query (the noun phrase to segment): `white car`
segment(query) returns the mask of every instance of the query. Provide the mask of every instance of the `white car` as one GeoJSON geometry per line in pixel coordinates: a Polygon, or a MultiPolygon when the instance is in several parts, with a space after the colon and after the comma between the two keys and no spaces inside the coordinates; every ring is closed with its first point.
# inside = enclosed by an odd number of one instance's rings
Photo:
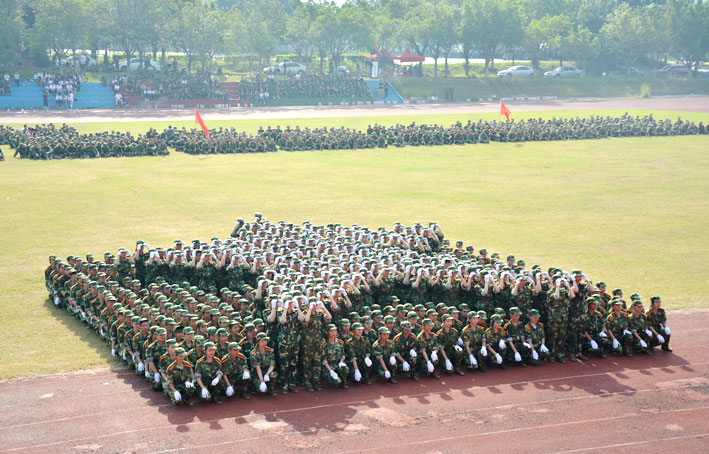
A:
{"type": "Polygon", "coordinates": [[[497,74],[498,77],[509,77],[526,78],[530,78],[534,77],[535,73],[534,69],[530,67],[526,66],[513,66],[507,69],[499,71],[497,74]]]}
{"type": "Polygon", "coordinates": [[[263,72],[267,74],[271,73],[276,74],[283,74],[292,75],[299,74],[303,75],[308,72],[306,66],[296,62],[282,62],[270,67],[264,68],[263,72]]]}
{"type": "Polygon", "coordinates": [[[545,72],[544,77],[562,78],[583,77],[585,71],[569,66],[565,67],[561,66],[553,70],[545,72]]]}
{"type": "MultiPolygon", "coordinates": [[[[80,66],[81,56],[77,55],[75,60],[74,57],[68,57],[60,61],[62,67],[80,66]]],[[[88,67],[98,65],[97,60],[89,56],[85,56],[86,60],[86,66],[88,67]]]]}
{"type": "MultiPolygon", "coordinates": [[[[144,67],[145,61],[141,61],[140,58],[132,58],[129,62],[121,61],[119,65],[119,71],[126,71],[127,67],[132,71],[136,70],[142,67],[144,67]]],[[[161,64],[153,60],[149,60],[149,67],[157,71],[161,71],[161,64]]]]}

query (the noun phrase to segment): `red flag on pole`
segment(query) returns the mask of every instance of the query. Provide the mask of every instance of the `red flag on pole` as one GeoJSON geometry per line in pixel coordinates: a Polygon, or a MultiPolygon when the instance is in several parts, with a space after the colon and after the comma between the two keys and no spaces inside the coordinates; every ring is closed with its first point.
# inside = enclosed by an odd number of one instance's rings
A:
{"type": "Polygon", "coordinates": [[[506,107],[502,101],[500,101],[500,114],[505,116],[508,123],[510,121],[509,118],[511,111],[506,107]]]}
{"type": "Polygon", "coordinates": [[[196,107],[195,110],[195,123],[199,124],[201,127],[206,137],[209,138],[210,136],[209,131],[201,117],[196,107]]]}

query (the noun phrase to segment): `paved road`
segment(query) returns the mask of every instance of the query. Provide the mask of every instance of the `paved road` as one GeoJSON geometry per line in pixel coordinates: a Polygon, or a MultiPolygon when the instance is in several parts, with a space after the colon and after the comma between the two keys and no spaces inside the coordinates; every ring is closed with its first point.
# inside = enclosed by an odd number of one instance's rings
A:
{"type": "Polygon", "coordinates": [[[220,406],[198,404],[192,408],[174,408],[131,371],[99,371],[25,379],[0,384],[0,452],[73,453],[95,452],[108,453],[130,452],[151,453],[183,452],[236,453],[291,452],[358,453],[428,453],[497,452],[514,453],[571,452],[642,453],[675,451],[685,453],[706,452],[709,443],[709,334],[705,328],[709,322],[709,311],[670,312],[674,353],[658,352],[651,356],[613,357],[603,360],[491,371],[417,382],[402,379],[399,384],[377,383],[371,386],[353,386],[347,391],[336,389],[274,397],[256,396],[249,401],[231,400],[220,406]]]}
{"type": "MultiPolygon", "coordinates": [[[[471,103],[382,105],[360,106],[326,106],[264,107],[221,109],[206,109],[200,112],[205,119],[226,120],[289,118],[313,118],[332,117],[418,115],[429,114],[455,114],[499,112],[499,102],[477,102],[471,103]]],[[[647,109],[704,112],[709,112],[709,96],[692,96],[690,97],[657,97],[645,99],[627,99],[559,100],[531,101],[506,101],[505,103],[513,112],[534,111],[567,110],[647,109]]],[[[74,112],[26,112],[0,113],[0,123],[19,122],[95,122],[118,121],[173,121],[194,119],[194,112],[190,110],[106,110],[86,111],[74,112]]]]}

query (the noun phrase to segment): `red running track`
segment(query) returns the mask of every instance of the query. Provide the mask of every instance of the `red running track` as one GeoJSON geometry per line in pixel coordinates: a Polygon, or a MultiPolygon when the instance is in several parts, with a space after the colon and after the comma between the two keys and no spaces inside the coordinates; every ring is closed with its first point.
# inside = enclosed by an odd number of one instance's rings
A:
{"type": "Polygon", "coordinates": [[[709,452],[709,335],[703,327],[709,324],[709,311],[670,312],[673,353],[657,351],[653,356],[613,357],[582,362],[490,371],[416,382],[402,378],[397,385],[386,383],[353,386],[347,391],[336,389],[274,397],[254,396],[251,400],[231,399],[221,406],[198,404],[191,408],[171,406],[163,395],[153,392],[145,381],[128,370],[91,372],[24,379],[0,384],[0,452],[75,453],[95,452],[106,453],[138,452],[143,453],[199,452],[220,453],[307,452],[348,453],[465,453],[469,452],[544,453],[597,452],[648,453],[674,451],[680,453],[709,452]]]}

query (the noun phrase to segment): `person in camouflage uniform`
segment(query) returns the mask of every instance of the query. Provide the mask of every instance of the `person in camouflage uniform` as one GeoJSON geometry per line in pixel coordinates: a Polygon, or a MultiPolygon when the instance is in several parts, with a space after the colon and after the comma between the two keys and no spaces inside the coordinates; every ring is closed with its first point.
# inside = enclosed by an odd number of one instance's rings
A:
{"type": "Polygon", "coordinates": [[[441,378],[436,371],[439,362],[438,351],[440,347],[437,336],[433,331],[434,327],[434,323],[429,317],[422,321],[423,330],[416,338],[419,348],[419,354],[417,362],[418,374],[426,374],[435,379],[441,378]]]}
{"type": "Polygon", "coordinates": [[[322,352],[322,375],[329,386],[341,387],[343,389],[348,389],[347,380],[349,373],[349,369],[345,361],[346,357],[345,348],[345,344],[342,340],[337,338],[337,327],[333,324],[329,324],[326,329],[327,335],[327,339],[321,344],[322,352]]]}
{"type": "MultiPolygon", "coordinates": [[[[310,392],[321,389],[321,373],[323,357],[323,351],[322,346],[324,341],[322,335],[325,324],[331,320],[332,316],[323,302],[319,302],[316,298],[312,298],[308,303],[308,308],[303,319],[303,353],[302,357],[303,361],[303,368],[306,390],[310,392]]],[[[342,341],[344,346],[344,340],[337,339],[342,341]]],[[[328,375],[324,377],[328,380],[328,375]]]]}
{"type": "Polygon", "coordinates": [[[483,361],[487,355],[487,351],[484,336],[485,329],[479,324],[480,318],[480,314],[471,310],[467,316],[468,322],[461,332],[461,339],[463,340],[464,356],[464,362],[469,370],[477,369],[481,372],[487,372],[483,361]]]}
{"type": "Polygon", "coordinates": [[[249,357],[249,361],[252,369],[251,376],[258,380],[252,380],[253,384],[257,391],[264,393],[268,392],[269,396],[276,396],[275,383],[278,378],[278,374],[275,369],[276,366],[274,350],[268,346],[270,339],[265,333],[258,333],[256,336],[257,345],[252,351],[249,357]]]}
{"type": "Polygon", "coordinates": [[[497,364],[498,368],[504,370],[506,368],[503,362],[505,356],[504,351],[507,347],[506,341],[508,337],[506,332],[502,327],[503,319],[497,313],[490,317],[490,327],[486,329],[484,336],[487,353],[487,365],[497,364]]]}
{"type": "Polygon", "coordinates": [[[355,323],[352,327],[352,335],[345,343],[345,350],[348,361],[353,366],[350,370],[351,378],[356,382],[362,382],[365,384],[371,384],[369,377],[372,369],[373,363],[371,359],[372,350],[372,346],[367,338],[363,337],[363,326],[359,323],[355,323]]]}
{"type": "Polygon", "coordinates": [[[644,311],[643,305],[640,300],[636,300],[632,305],[630,314],[628,318],[628,328],[632,334],[633,346],[634,353],[652,354],[652,350],[650,347],[651,338],[653,337],[653,333],[649,328],[649,323],[644,311]]]}
{"type": "Polygon", "coordinates": [[[531,349],[527,349],[524,344],[524,326],[521,320],[522,312],[520,308],[514,306],[509,309],[510,316],[510,320],[504,325],[503,329],[507,334],[506,343],[508,348],[506,350],[506,362],[519,364],[524,367],[530,359],[531,349]]]}
{"type": "Polygon", "coordinates": [[[412,326],[410,321],[406,320],[400,323],[401,332],[394,337],[394,344],[395,354],[398,360],[401,364],[401,373],[409,372],[411,378],[415,381],[419,380],[416,370],[416,364],[418,353],[418,342],[412,330],[412,326]]]}
{"type": "Polygon", "coordinates": [[[547,308],[546,339],[548,339],[551,347],[549,362],[557,361],[564,363],[567,344],[567,338],[569,326],[568,321],[568,307],[570,299],[575,296],[568,281],[559,274],[554,276],[554,287],[549,289],[547,293],[547,308]]]}
{"type": "Polygon", "coordinates": [[[173,405],[186,404],[184,405],[193,406],[190,398],[196,389],[194,385],[195,379],[193,367],[191,363],[185,360],[186,356],[185,348],[179,347],[174,350],[175,359],[166,369],[166,378],[167,388],[166,392],[170,398],[173,405]]]}
{"type": "Polygon", "coordinates": [[[221,360],[215,356],[216,352],[216,345],[212,342],[206,342],[204,347],[205,353],[203,357],[197,360],[195,367],[195,377],[200,388],[200,396],[203,401],[210,399],[216,404],[221,404],[220,396],[225,390],[221,360]]]}
{"type": "Polygon", "coordinates": [[[663,308],[661,308],[661,300],[659,296],[653,296],[651,299],[651,308],[647,311],[646,315],[650,329],[654,334],[651,340],[651,347],[654,347],[660,344],[663,351],[672,352],[672,350],[669,346],[671,331],[667,325],[667,320],[665,312],[663,308]]]}
{"type": "Polygon", "coordinates": [[[299,304],[294,299],[285,299],[283,308],[277,307],[278,302],[276,299],[271,299],[271,313],[269,320],[276,314],[278,318],[278,336],[277,347],[280,383],[282,392],[285,395],[289,390],[292,392],[297,392],[296,387],[298,359],[300,349],[301,329],[305,317],[302,312],[299,304]]]}
{"type": "Polygon", "coordinates": [[[378,378],[388,380],[393,384],[397,383],[395,377],[397,369],[397,362],[395,354],[395,349],[394,342],[389,339],[390,331],[386,326],[378,328],[379,339],[372,345],[372,355],[374,358],[374,369],[378,378]]]}
{"type": "Polygon", "coordinates": [[[605,326],[605,320],[602,314],[597,309],[600,302],[594,297],[587,297],[586,302],[588,308],[586,313],[581,317],[580,326],[581,326],[579,335],[581,348],[581,352],[596,355],[602,359],[607,358],[603,350],[607,347],[608,339],[605,326]]]}
{"type": "Polygon", "coordinates": [[[225,394],[229,397],[233,396],[235,392],[235,387],[239,387],[243,398],[250,399],[250,392],[251,380],[247,357],[241,353],[239,344],[235,342],[230,342],[228,346],[229,348],[229,353],[221,358],[221,368],[226,386],[225,394]]]}
{"type": "Polygon", "coordinates": [[[629,320],[627,315],[622,309],[622,300],[618,299],[611,299],[612,309],[606,319],[606,323],[607,333],[610,337],[611,345],[611,350],[616,353],[622,352],[625,356],[632,357],[632,333],[628,330],[629,324],[629,320]]]}
{"type": "Polygon", "coordinates": [[[462,362],[463,342],[457,329],[453,327],[454,318],[447,314],[443,316],[443,326],[436,334],[439,347],[439,352],[444,362],[446,373],[454,373],[458,375],[465,375],[459,368],[462,362]]]}
{"type": "Polygon", "coordinates": [[[545,332],[543,324],[539,321],[540,317],[540,311],[531,308],[528,314],[529,320],[526,324],[523,331],[523,340],[522,347],[525,356],[530,364],[534,366],[540,366],[544,360],[548,358],[550,352],[545,343],[545,332]]]}

